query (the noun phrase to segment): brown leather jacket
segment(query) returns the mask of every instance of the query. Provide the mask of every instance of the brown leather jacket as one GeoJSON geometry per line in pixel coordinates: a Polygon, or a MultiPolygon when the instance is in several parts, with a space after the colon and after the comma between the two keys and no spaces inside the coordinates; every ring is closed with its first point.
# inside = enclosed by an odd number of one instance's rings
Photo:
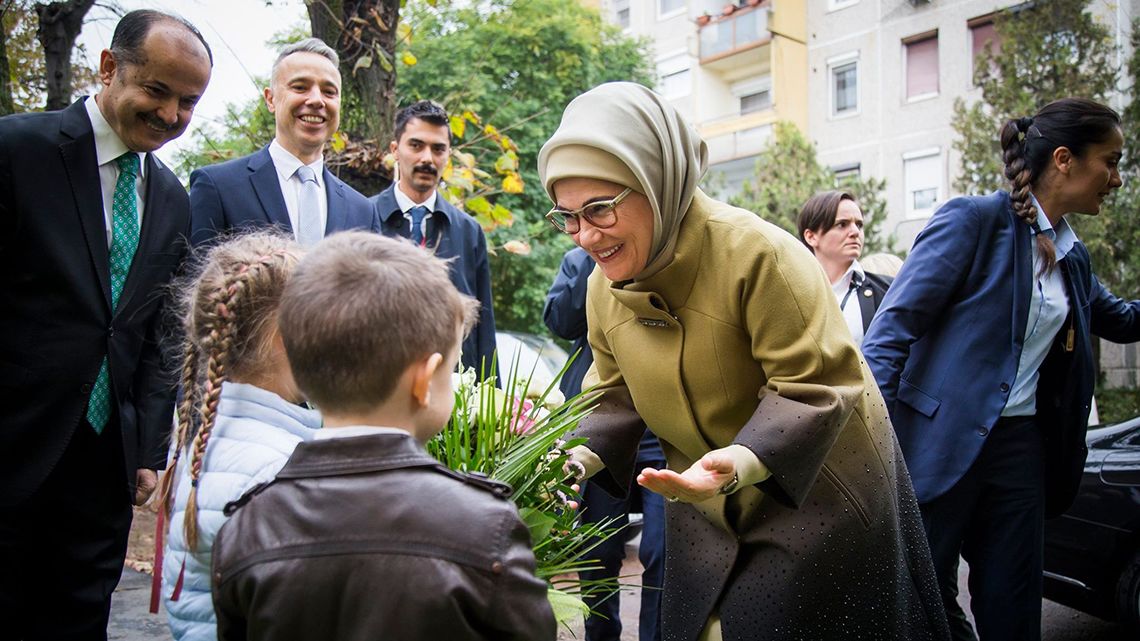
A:
{"type": "Polygon", "coordinates": [[[434,460],[408,435],[382,434],[302,443],[273,482],[255,489],[226,509],[234,515],[220,531],[213,549],[213,596],[221,640],[449,640],[553,640],[557,631],[544,582],[537,578],[529,534],[509,499],[510,489],[503,484],[453,472],[434,460]]]}

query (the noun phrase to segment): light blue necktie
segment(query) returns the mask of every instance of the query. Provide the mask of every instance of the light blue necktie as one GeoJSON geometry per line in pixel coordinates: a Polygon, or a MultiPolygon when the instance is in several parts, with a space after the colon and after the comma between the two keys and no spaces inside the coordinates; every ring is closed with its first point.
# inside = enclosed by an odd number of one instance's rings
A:
{"type": "Polygon", "coordinates": [[[323,238],[324,234],[320,219],[320,205],[322,194],[313,169],[303,164],[296,170],[295,175],[301,183],[301,189],[297,214],[298,222],[298,227],[296,231],[297,241],[304,247],[310,247],[316,244],[323,238]]]}
{"type": "Polygon", "coordinates": [[[412,218],[411,231],[410,237],[417,245],[424,246],[423,221],[430,212],[426,206],[420,205],[412,208],[409,212],[412,218]]]}
{"type": "MultiPolygon", "coordinates": [[[[139,227],[136,182],[140,167],[139,155],[134,152],[127,152],[116,159],[119,172],[112,203],[112,238],[110,253],[111,308],[115,310],[139,241],[139,227]]],[[[101,433],[109,420],[111,412],[111,389],[108,359],[105,355],[89,399],[86,418],[97,433],[101,433]]]]}

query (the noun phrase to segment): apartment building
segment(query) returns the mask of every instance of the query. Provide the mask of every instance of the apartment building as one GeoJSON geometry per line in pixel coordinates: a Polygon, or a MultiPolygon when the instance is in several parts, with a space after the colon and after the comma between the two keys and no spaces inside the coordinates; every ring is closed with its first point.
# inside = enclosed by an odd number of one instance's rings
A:
{"type": "MultiPolygon", "coordinates": [[[[1023,2],[1006,0],[811,0],[807,12],[809,72],[808,134],[817,143],[821,162],[837,171],[887,179],[888,218],[883,230],[895,234],[900,247],[908,247],[938,205],[956,194],[952,186],[961,161],[952,148],[955,135],[951,127],[954,99],[961,97],[971,102],[981,97],[972,80],[975,57],[989,41],[998,47],[993,26],[994,12],[1023,2]]],[[[1091,12],[1114,32],[1124,67],[1136,0],[1092,2],[1091,12]]]]}
{"type": "Polygon", "coordinates": [[[753,176],[756,157],[771,135],[772,124],[778,120],[789,120],[806,130],[808,126],[808,90],[806,21],[808,0],[593,0],[586,3],[597,6],[605,17],[631,34],[649,38],[657,71],[657,91],[666,97],[697,127],[709,146],[710,172],[722,176],[713,183],[728,192],[738,190],[743,181],[753,176]]]}

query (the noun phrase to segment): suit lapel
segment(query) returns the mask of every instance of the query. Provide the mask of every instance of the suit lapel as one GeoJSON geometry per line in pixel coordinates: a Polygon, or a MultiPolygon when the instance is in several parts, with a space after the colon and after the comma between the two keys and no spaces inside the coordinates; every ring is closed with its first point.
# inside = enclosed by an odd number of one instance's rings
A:
{"type": "Polygon", "coordinates": [[[267,147],[250,159],[248,167],[251,172],[250,179],[253,188],[258,198],[269,223],[281,227],[286,230],[293,232],[278,177],[267,147]]]}
{"type": "Polygon", "coordinates": [[[98,170],[93,131],[82,98],[62,113],[61,132],[69,140],[60,145],[60,150],[94,270],[96,274],[108,309],[111,301],[110,292],[109,256],[103,199],[98,170]]]}
{"type": "Polygon", "coordinates": [[[334,178],[326,167],[323,173],[326,188],[327,218],[325,230],[325,236],[348,228],[347,207],[342,184],[334,178]]]}
{"type": "Polygon", "coordinates": [[[1013,321],[1012,335],[1016,354],[1021,354],[1027,325],[1033,284],[1033,274],[1032,255],[1035,250],[1035,244],[1028,227],[1014,214],[1011,207],[1007,207],[1011,223],[1013,273],[1014,277],[1013,290],[1013,321]]]}

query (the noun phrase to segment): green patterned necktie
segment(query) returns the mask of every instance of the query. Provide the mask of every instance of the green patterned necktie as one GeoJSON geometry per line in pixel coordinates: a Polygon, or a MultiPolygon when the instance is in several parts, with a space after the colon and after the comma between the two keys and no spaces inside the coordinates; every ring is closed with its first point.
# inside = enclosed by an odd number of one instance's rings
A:
{"type": "MultiPolygon", "coordinates": [[[[139,240],[139,228],[136,181],[141,166],[138,153],[129,151],[116,159],[119,172],[112,203],[112,240],[110,248],[110,276],[112,313],[115,308],[127,277],[139,240]]],[[[111,391],[108,358],[104,357],[89,400],[86,418],[97,433],[101,433],[109,419],[111,411],[111,391]]]]}

